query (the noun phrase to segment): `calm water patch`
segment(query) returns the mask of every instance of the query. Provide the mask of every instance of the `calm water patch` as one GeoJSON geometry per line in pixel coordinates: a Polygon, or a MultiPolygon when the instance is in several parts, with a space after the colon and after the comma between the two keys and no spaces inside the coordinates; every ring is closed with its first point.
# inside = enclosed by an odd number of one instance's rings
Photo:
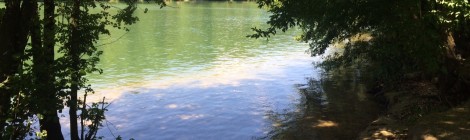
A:
{"type": "Polygon", "coordinates": [[[359,135],[370,123],[376,119],[381,112],[382,107],[378,103],[373,101],[374,97],[366,93],[365,83],[361,76],[361,71],[353,69],[345,69],[343,70],[326,73],[322,73],[320,78],[313,78],[309,80],[308,84],[304,85],[298,85],[299,91],[306,98],[300,98],[301,102],[297,104],[297,111],[285,112],[273,112],[268,115],[270,120],[274,124],[270,132],[266,136],[258,138],[265,139],[279,139],[320,140],[343,139],[356,139],[359,135]]]}
{"type": "MultiPolygon", "coordinates": [[[[262,9],[258,9],[256,3],[244,2],[183,2],[179,3],[171,3],[171,7],[160,9],[157,5],[141,4],[136,14],[141,20],[131,27],[131,32],[112,30],[112,36],[104,36],[100,43],[105,45],[100,48],[104,51],[99,66],[105,72],[100,75],[92,75],[88,77],[97,93],[90,97],[95,101],[105,96],[111,104],[106,115],[107,121],[98,134],[109,138],[120,135],[124,138],[147,139],[225,139],[290,138],[313,139],[318,138],[315,132],[324,132],[320,129],[311,129],[321,121],[325,121],[327,126],[349,126],[342,123],[353,120],[359,116],[347,116],[345,121],[334,118],[342,118],[342,114],[354,112],[356,110],[348,110],[348,100],[361,100],[352,104],[363,104],[359,91],[343,92],[351,87],[362,86],[360,84],[342,80],[330,80],[322,74],[322,70],[314,67],[311,62],[321,61],[304,53],[309,44],[295,42],[294,37],[300,32],[294,31],[279,34],[269,39],[252,39],[244,37],[252,32],[251,27],[264,27],[270,15],[262,9]],[[307,103],[298,85],[308,85],[312,88],[320,88],[325,94],[307,103]],[[311,81],[323,81],[329,81],[314,85],[311,81]],[[145,7],[149,9],[148,13],[144,14],[145,7]],[[313,124],[308,126],[291,124],[313,124]],[[351,94],[344,98],[341,94],[351,94]],[[289,137],[292,135],[299,135],[302,137],[289,137]],[[326,107],[328,111],[320,111],[326,107]]],[[[62,115],[63,133],[68,134],[67,114],[62,115]]],[[[353,129],[352,125],[343,129],[353,129]]]]}
{"type": "MultiPolygon", "coordinates": [[[[315,59],[306,54],[307,44],[294,41],[295,31],[280,34],[268,40],[264,39],[252,39],[244,37],[252,32],[250,28],[255,27],[263,27],[269,16],[264,10],[258,9],[256,3],[238,2],[191,2],[189,3],[171,3],[171,7],[160,9],[156,5],[142,4],[136,14],[141,19],[138,23],[130,27],[131,31],[127,33],[115,30],[110,37],[105,36],[100,43],[105,44],[113,42],[100,48],[104,51],[99,67],[105,70],[102,75],[90,75],[89,78],[97,93],[91,97],[97,100],[105,96],[111,104],[107,113],[107,122],[98,134],[109,138],[119,135],[125,138],[148,139],[248,139],[265,136],[271,129],[272,124],[267,115],[270,112],[285,112],[294,111],[296,103],[300,102],[300,97],[294,84],[308,83],[306,77],[314,77],[318,72],[311,64],[315,59]],[[147,14],[142,13],[145,8],[150,9],[147,14]]],[[[68,126],[64,125],[62,130],[68,134],[68,126]]],[[[67,119],[62,119],[63,124],[67,124],[67,119]]]]}

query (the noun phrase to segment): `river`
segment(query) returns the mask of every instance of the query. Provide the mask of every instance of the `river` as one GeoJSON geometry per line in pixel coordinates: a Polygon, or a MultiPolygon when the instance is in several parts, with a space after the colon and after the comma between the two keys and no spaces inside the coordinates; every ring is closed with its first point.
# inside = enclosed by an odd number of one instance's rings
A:
{"type": "MultiPolygon", "coordinates": [[[[148,4],[140,4],[136,14],[140,19],[138,23],[129,27],[131,32],[112,30],[112,36],[103,36],[101,49],[104,53],[98,66],[104,70],[103,75],[93,74],[88,76],[89,82],[97,93],[90,98],[97,100],[105,96],[110,105],[106,114],[107,119],[98,135],[110,139],[120,134],[124,139],[134,138],[138,140],[152,139],[176,139],[180,140],[191,139],[223,139],[227,140],[275,138],[288,139],[314,139],[321,138],[317,133],[324,132],[316,126],[324,122],[331,123],[327,127],[347,126],[339,123],[346,123],[357,118],[344,115],[356,110],[347,109],[352,105],[360,110],[364,106],[354,106],[356,103],[363,104],[365,96],[361,83],[348,79],[335,80],[311,63],[320,61],[319,57],[311,57],[305,52],[309,44],[296,42],[293,38],[301,32],[294,30],[279,34],[269,39],[253,39],[244,37],[252,32],[251,27],[268,27],[264,24],[269,18],[269,14],[252,2],[172,2],[169,7],[161,9],[156,5],[148,4]],[[302,94],[302,88],[310,84],[309,90],[314,87],[321,88],[321,92],[333,92],[333,98],[326,94],[320,96],[318,101],[306,101],[302,94]],[[330,114],[340,107],[342,113],[330,114]],[[313,125],[307,126],[292,125],[298,123],[313,125]],[[332,118],[346,118],[346,120],[336,120],[332,118]],[[144,13],[146,7],[148,12],[144,13]]],[[[61,114],[65,117],[61,119],[63,132],[68,136],[67,114],[61,114]]],[[[357,127],[365,127],[366,123],[360,123],[357,127]]],[[[352,114],[370,113],[358,111],[352,114]]],[[[343,129],[356,129],[351,126],[343,129]]],[[[350,130],[355,134],[359,131],[350,130]]]]}

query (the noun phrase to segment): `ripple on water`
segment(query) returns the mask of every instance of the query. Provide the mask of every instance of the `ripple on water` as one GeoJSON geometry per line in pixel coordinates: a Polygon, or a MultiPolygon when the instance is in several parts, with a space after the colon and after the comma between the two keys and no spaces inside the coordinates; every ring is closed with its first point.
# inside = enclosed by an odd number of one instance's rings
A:
{"type": "MultiPolygon", "coordinates": [[[[90,98],[100,99],[104,95],[112,103],[107,114],[107,118],[110,123],[111,132],[127,138],[150,139],[249,139],[255,136],[264,136],[272,124],[266,116],[273,113],[283,113],[295,110],[300,97],[293,84],[305,84],[308,77],[317,75],[311,63],[314,59],[304,53],[308,45],[304,43],[296,43],[293,39],[294,33],[290,32],[272,38],[268,41],[245,38],[246,34],[251,33],[251,27],[264,25],[269,15],[261,9],[257,9],[255,3],[236,3],[230,4],[232,8],[219,8],[228,6],[223,2],[215,3],[182,3],[178,9],[161,9],[152,8],[148,5],[139,5],[150,9],[148,14],[136,13],[140,18],[140,22],[133,26],[131,31],[116,43],[102,48],[104,52],[99,66],[105,70],[103,75],[90,75],[90,83],[96,87],[97,94],[90,98]],[[195,7],[204,8],[204,11],[195,7]]],[[[109,138],[113,135],[106,129],[101,129],[100,134],[109,138]]],[[[69,131],[64,127],[64,132],[69,131]]]]}

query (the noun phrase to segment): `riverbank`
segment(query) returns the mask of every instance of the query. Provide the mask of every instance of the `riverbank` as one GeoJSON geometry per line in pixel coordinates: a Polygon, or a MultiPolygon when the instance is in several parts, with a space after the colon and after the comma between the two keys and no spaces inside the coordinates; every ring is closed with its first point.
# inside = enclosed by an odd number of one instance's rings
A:
{"type": "Polygon", "coordinates": [[[361,71],[357,69],[345,69],[321,73],[318,76],[309,78],[308,84],[299,84],[295,85],[299,93],[302,97],[295,105],[297,109],[292,112],[287,112],[280,114],[269,115],[269,118],[275,122],[270,132],[268,132],[266,137],[261,137],[258,139],[301,140],[330,140],[338,139],[340,140],[355,139],[361,131],[367,127],[369,123],[376,119],[383,110],[382,106],[372,100],[373,96],[366,93],[367,88],[364,77],[361,76],[361,71]]]}
{"type": "Polygon", "coordinates": [[[467,101],[457,106],[452,106],[446,98],[439,95],[435,83],[420,81],[409,81],[401,84],[397,90],[385,90],[374,93],[377,99],[386,105],[387,109],[385,113],[377,119],[369,124],[369,126],[360,134],[359,139],[365,140],[378,139],[424,139],[428,140],[443,139],[470,139],[470,102],[467,101]]]}

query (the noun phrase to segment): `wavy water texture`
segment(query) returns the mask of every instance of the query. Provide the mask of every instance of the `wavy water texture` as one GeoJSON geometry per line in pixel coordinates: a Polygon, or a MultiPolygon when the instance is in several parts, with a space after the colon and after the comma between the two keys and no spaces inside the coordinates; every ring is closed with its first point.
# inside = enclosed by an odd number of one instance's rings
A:
{"type": "MultiPolygon", "coordinates": [[[[89,100],[99,101],[104,95],[111,104],[107,113],[107,122],[98,134],[110,138],[121,134],[124,138],[151,139],[248,139],[265,135],[270,131],[272,124],[267,115],[272,112],[280,113],[295,110],[294,104],[298,103],[300,96],[293,85],[307,83],[307,77],[317,77],[318,70],[313,67],[312,62],[316,60],[305,53],[308,45],[294,41],[295,31],[280,34],[268,40],[264,39],[252,39],[244,37],[251,33],[250,27],[263,27],[269,16],[264,10],[257,8],[255,3],[243,2],[190,2],[188,3],[171,3],[171,7],[160,9],[156,5],[142,4],[136,14],[141,19],[138,23],[130,27],[131,31],[127,33],[120,31],[112,31],[112,36],[104,36],[100,43],[105,44],[113,42],[100,48],[104,51],[99,67],[105,70],[102,75],[92,75],[88,77],[96,92],[89,100]],[[142,12],[145,7],[149,9],[148,13],[142,12]]],[[[62,120],[64,133],[68,132],[67,120],[65,116],[62,120]]]]}

